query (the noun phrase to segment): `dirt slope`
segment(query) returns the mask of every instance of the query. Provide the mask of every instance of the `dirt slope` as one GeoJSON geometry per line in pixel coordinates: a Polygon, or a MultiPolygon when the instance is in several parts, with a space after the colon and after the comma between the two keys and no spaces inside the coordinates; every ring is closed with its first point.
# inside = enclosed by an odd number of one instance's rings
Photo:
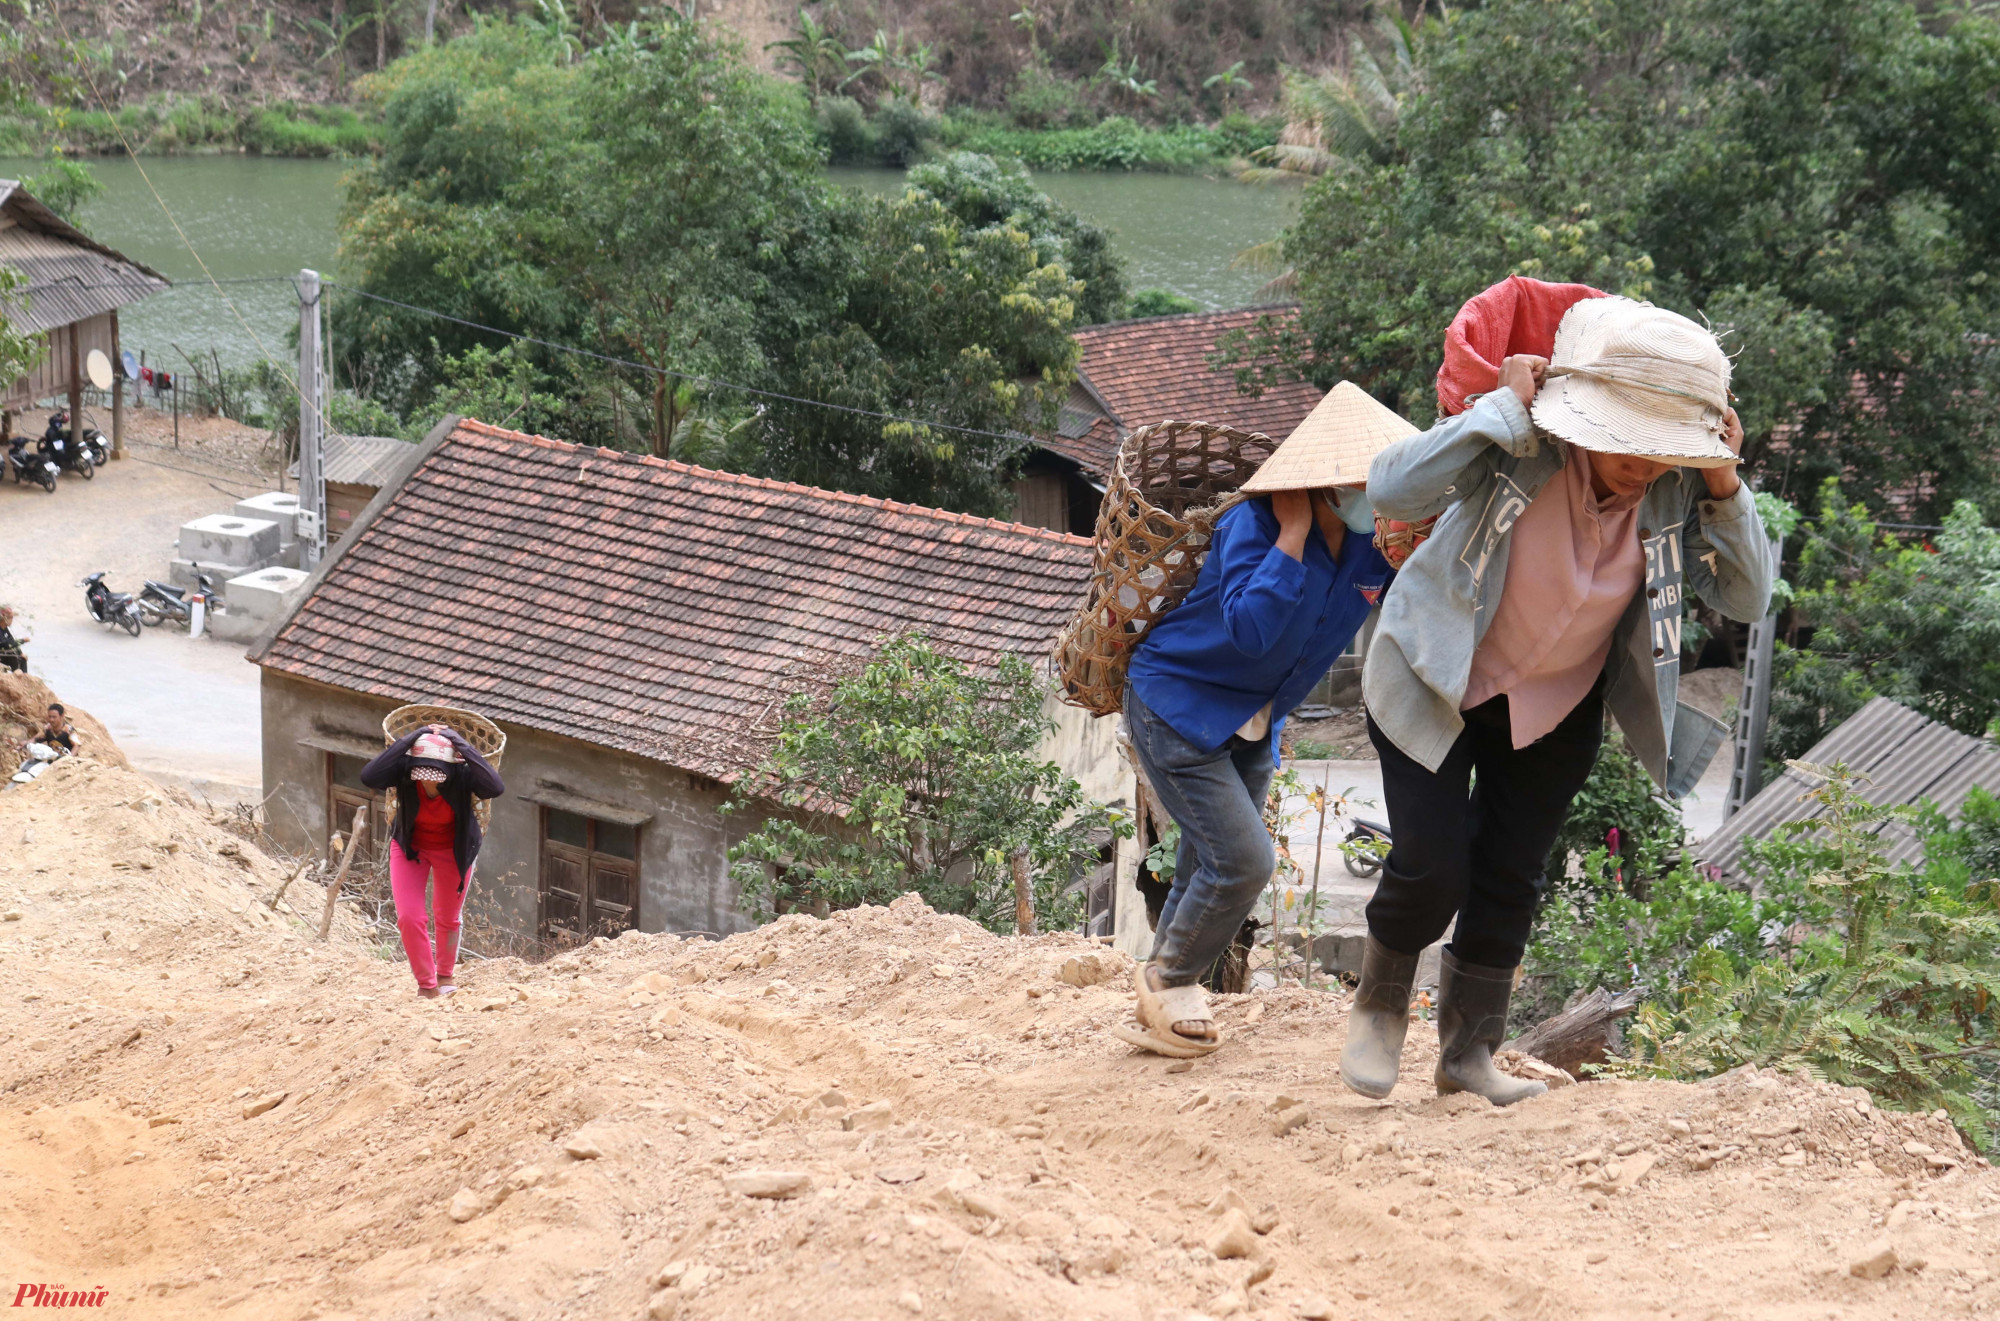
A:
{"type": "Polygon", "coordinates": [[[0,1282],[109,1290],[100,1315],[153,1318],[948,1318],[1429,1317],[1856,1318],[1970,1315],[1993,1309],[1998,1184],[1940,1122],[1874,1111],[1859,1095],[1777,1077],[1741,1076],[1702,1086],[1590,1082],[1505,1112],[1429,1095],[1430,1028],[1416,1025],[1408,1081],[1387,1105],[1346,1094],[1333,1074],[1344,1018],[1335,999],[1288,990],[1225,1002],[1231,1045],[1190,1067],[1132,1055],[1102,1031],[1129,1011],[1129,964],[1066,935],[1004,941],[910,899],[821,921],[798,915],[719,944],[634,934],[540,965],[474,963],[455,999],[417,1001],[404,968],[346,925],[325,945],[254,900],[276,888],[280,869],[130,771],[72,764],[0,801],[0,1282]],[[1848,1271],[1886,1237],[1902,1265],[1873,1280],[1848,1271]]]}

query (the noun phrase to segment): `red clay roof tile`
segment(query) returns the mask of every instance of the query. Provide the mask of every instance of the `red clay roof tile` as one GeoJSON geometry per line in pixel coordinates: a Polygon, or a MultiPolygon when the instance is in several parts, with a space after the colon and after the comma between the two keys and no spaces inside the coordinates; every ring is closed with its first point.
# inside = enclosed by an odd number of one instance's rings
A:
{"type": "Polygon", "coordinates": [[[915,629],[975,666],[1045,651],[1082,597],[1091,567],[1090,541],[1041,529],[568,444],[465,421],[413,472],[382,511],[352,542],[259,659],[270,669],[338,687],[404,700],[431,697],[480,709],[494,719],[581,739],[726,780],[754,764],[767,746],[785,699],[859,668],[884,636],[915,629]]]}
{"type": "Polygon", "coordinates": [[[1099,423],[1081,437],[1042,436],[1037,443],[1078,463],[1093,478],[1104,481],[1123,435],[1144,425],[1174,419],[1221,423],[1283,439],[1315,406],[1325,392],[1305,381],[1287,382],[1250,397],[1238,392],[1233,370],[1215,370],[1208,361],[1225,334],[1252,326],[1265,315],[1284,320],[1297,316],[1290,307],[1267,307],[1155,317],[1088,327],[1076,332],[1082,350],[1081,375],[1115,415],[1116,427],[1099,423]]]}

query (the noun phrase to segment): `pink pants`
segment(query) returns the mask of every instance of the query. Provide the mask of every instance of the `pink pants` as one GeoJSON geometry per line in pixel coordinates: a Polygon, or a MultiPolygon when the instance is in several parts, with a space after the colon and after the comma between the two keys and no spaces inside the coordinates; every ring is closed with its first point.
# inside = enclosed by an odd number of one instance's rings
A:
{"type": "Polygon", "coordinates": [[[400,934],[407,957],[420,989],[436,989],[439,977],[452,977],[459,944],[464,893],[452,848],[420,849],[417,860],[408,859],[400,845],[389,844],[391,886],[400,934]],[[434,880],[430,902],[436,929],[435,960],[426,921],[425,884],[434,880]]]}

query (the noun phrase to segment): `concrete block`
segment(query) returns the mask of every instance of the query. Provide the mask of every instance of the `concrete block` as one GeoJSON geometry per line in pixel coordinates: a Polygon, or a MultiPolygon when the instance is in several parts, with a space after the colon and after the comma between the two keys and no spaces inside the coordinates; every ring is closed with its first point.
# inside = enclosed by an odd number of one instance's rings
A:
{"type": "Polygon", "coordinates": [[[208,574],[219,596],[226,589],[226,584],[229,579],[268,565],[243,566],[207,561],[193,561],[182,558],[176,558],[170,561],[168,581],[181,588],[192,589],[197,585],[196,572],[208,574]]]}
{"type": "Polygon", "coordinates": [[[268,623],[278,618],[299,595],[309,575],[295,568],[273,566],[229,579],[223,592],[229,615],[268,623]]]}
{"type": "Polygon", "coordinates": [[[179,558],[195,562],[231,566],[237,575],[275,562],[283,540],[279,524],[268,519],[245,518],[232,514],[208,515],[182,525],[179,536],[179,558]]]}
{"type": "Polygon", "coordinates": [[[277,492],[266,492],[237,502],[232,512],[235,516],[246,519],[271,521],[279,524],[281,542],[292,543],[296,537],[294,519],[298,509],[298,497],[295,493],[277,492]]]}
{"type": "Polygon", "coordinates": [[[230,613],[208,615],[204,635],[222,642],[247,645],[256,639],[268,625],[266,621],[257,620],[245,615],[230,613]]]}

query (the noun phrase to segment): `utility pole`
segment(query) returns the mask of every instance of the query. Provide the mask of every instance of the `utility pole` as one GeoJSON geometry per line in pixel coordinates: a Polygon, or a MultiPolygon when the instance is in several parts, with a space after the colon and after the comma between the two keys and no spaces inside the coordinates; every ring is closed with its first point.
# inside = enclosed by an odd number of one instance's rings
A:
{"type": "Polygon", "coordinates": [[[320,373],[321,283],[317,271],[303,268],[299,276],[300,323],[298,372],[299,410],[299,459],[298,512],[295,519],[301,568],[310,571],[316,567],[326,550],[326,517],[323,472],[323,445],[324,391],[320,373]]]}
{"type": "MultiPolygon", "coordinates": [[[[1769,710],[1777,613],[1775,609],[1751,625],[1742,691],[1733,741],[1733,770],[1724,819],[1734,815],[1756,797],[1762,786],[1762,765],[1769,710]]],[[[1781,562],[1782,541],[1772,538],[1772,563],[1781,562]]]]}

